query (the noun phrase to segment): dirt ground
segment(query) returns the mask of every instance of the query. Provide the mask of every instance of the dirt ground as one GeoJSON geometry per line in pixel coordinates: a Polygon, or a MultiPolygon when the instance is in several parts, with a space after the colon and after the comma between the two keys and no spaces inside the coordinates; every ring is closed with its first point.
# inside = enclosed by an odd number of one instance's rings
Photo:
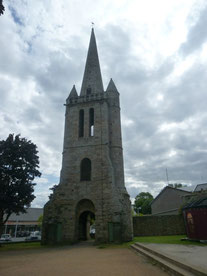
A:
{"type": "Polygon", "coordinates": [[[83,243],[73,246],[69,246],[56,248],[52,248],[20,251],[0,252],[0,276],[51,276],[55,275],[62,276],[80,276],[84,275],[97,276],[135,276],[164,276],[169,275],[158,267],[152,264],[144,257],[135,253],[131,249],[119,248],[107,248],[101,249],[90,244],[83,243]]]}

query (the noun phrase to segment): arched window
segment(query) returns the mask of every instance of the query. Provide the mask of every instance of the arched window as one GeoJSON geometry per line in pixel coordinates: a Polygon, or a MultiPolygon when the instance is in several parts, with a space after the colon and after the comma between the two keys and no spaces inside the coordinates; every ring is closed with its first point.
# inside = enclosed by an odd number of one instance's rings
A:
{"type": "Polygon", "coordinates": [[[80,180],[83,181],[90,181],[91,179],[91,160],[87,158],[85,158],[81,161],[80,168],[80,180]]]}
{"type": "Polygon", "coordinates": [[[89,136],[94,136],[94,108],[90,108],[89,111],[89,136]]]}
{"type": "Polygon", "coordinates": [[[79,137],[83,137],[84,135],[84,111],[82,108],[79,112],[79,137]]]}

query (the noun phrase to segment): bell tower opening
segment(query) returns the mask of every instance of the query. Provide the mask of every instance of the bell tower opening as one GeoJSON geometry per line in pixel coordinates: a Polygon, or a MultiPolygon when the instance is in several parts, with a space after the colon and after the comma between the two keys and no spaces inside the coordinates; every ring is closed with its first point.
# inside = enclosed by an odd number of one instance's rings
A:
{"type": "Polygon", "coordinates": [[[94,136],[94,108],[90,108],[89,111],[89,135],[90,137],[94,136]]]}
{"type": "Polygon", "coordinates": [[[84,111],[82,108],[79,112],[79,137],[83,137],[84,135],[84,111]]]}

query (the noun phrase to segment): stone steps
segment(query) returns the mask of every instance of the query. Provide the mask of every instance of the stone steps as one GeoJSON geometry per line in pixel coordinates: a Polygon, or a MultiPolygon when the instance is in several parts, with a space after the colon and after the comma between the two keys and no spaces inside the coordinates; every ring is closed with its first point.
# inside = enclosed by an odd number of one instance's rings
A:
{"type": "Polygon", "coordinates": [[[146,246],[140,243],[136,243],[132,245],[131,244],[131,248],[137,252],[138,252],[144,255],[154,262],[158,263],[158,264],[166,270],[172,275],[181,276],[206,276],[206,273],[203,272],[198,270],[198,269],[182,263],[169,257],[168,257],[157,251],[153,250],[146,246]]]}

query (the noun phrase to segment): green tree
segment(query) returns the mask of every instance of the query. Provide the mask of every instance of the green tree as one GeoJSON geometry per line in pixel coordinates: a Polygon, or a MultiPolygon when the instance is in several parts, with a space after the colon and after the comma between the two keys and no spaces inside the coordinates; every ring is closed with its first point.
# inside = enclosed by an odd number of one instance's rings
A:
{"type": "Polygon", "coordinates": [[[138,194],[135,199],[134,205],[134,209],[137,214],[139,213],[146,214],[151,214],[151,203],[153,199],[153,196],[148,192],[142,192],[138,194]]]}
{"type": "Polygon", "coordinates": [[[52,191],[53,192],[49,195],[49,199],[52,199],[54,195],[56,188],[57,190],[58,184],[57,186],[56,184],[52,187],[48,189],[52,191]]]}
{"type": "Polygon", "coordinates": [[[186,187],[186,185],[182,186],[184,185],[180,183],[175,183],[173,184],[168,184],[169,187],[176,188],[186,187]]]}
{"type": "Polygon", "coordinates": [[[38,219],[38,225],[40,228],[41,229],[42,229],[43,215],[40,215],[38,219]]]}
{"type": "Polygon", "coordinates": [[[6,140],[1,140],[0,143],[0,235],[2,232],[3,226],[6,222],[11,214],[13,213],[17,214],[26,212],[26,208],[29,208],[30,204],[35,197],[33,194],[34,190],[35,183],[33,181],[35,177],[39,177],[42,175],[38,170],[39,158],[37,154],[37,146],[24,138],[20,138],[20,135],[16,135],[14,138],[14,134],[10,134],[6,140]]]}
{"type": "Polygon", "coordinates": [[[3,5],[3,0],[0,0],[0,15],[3,14],[3,13],[5,9],[3,5]]]}

